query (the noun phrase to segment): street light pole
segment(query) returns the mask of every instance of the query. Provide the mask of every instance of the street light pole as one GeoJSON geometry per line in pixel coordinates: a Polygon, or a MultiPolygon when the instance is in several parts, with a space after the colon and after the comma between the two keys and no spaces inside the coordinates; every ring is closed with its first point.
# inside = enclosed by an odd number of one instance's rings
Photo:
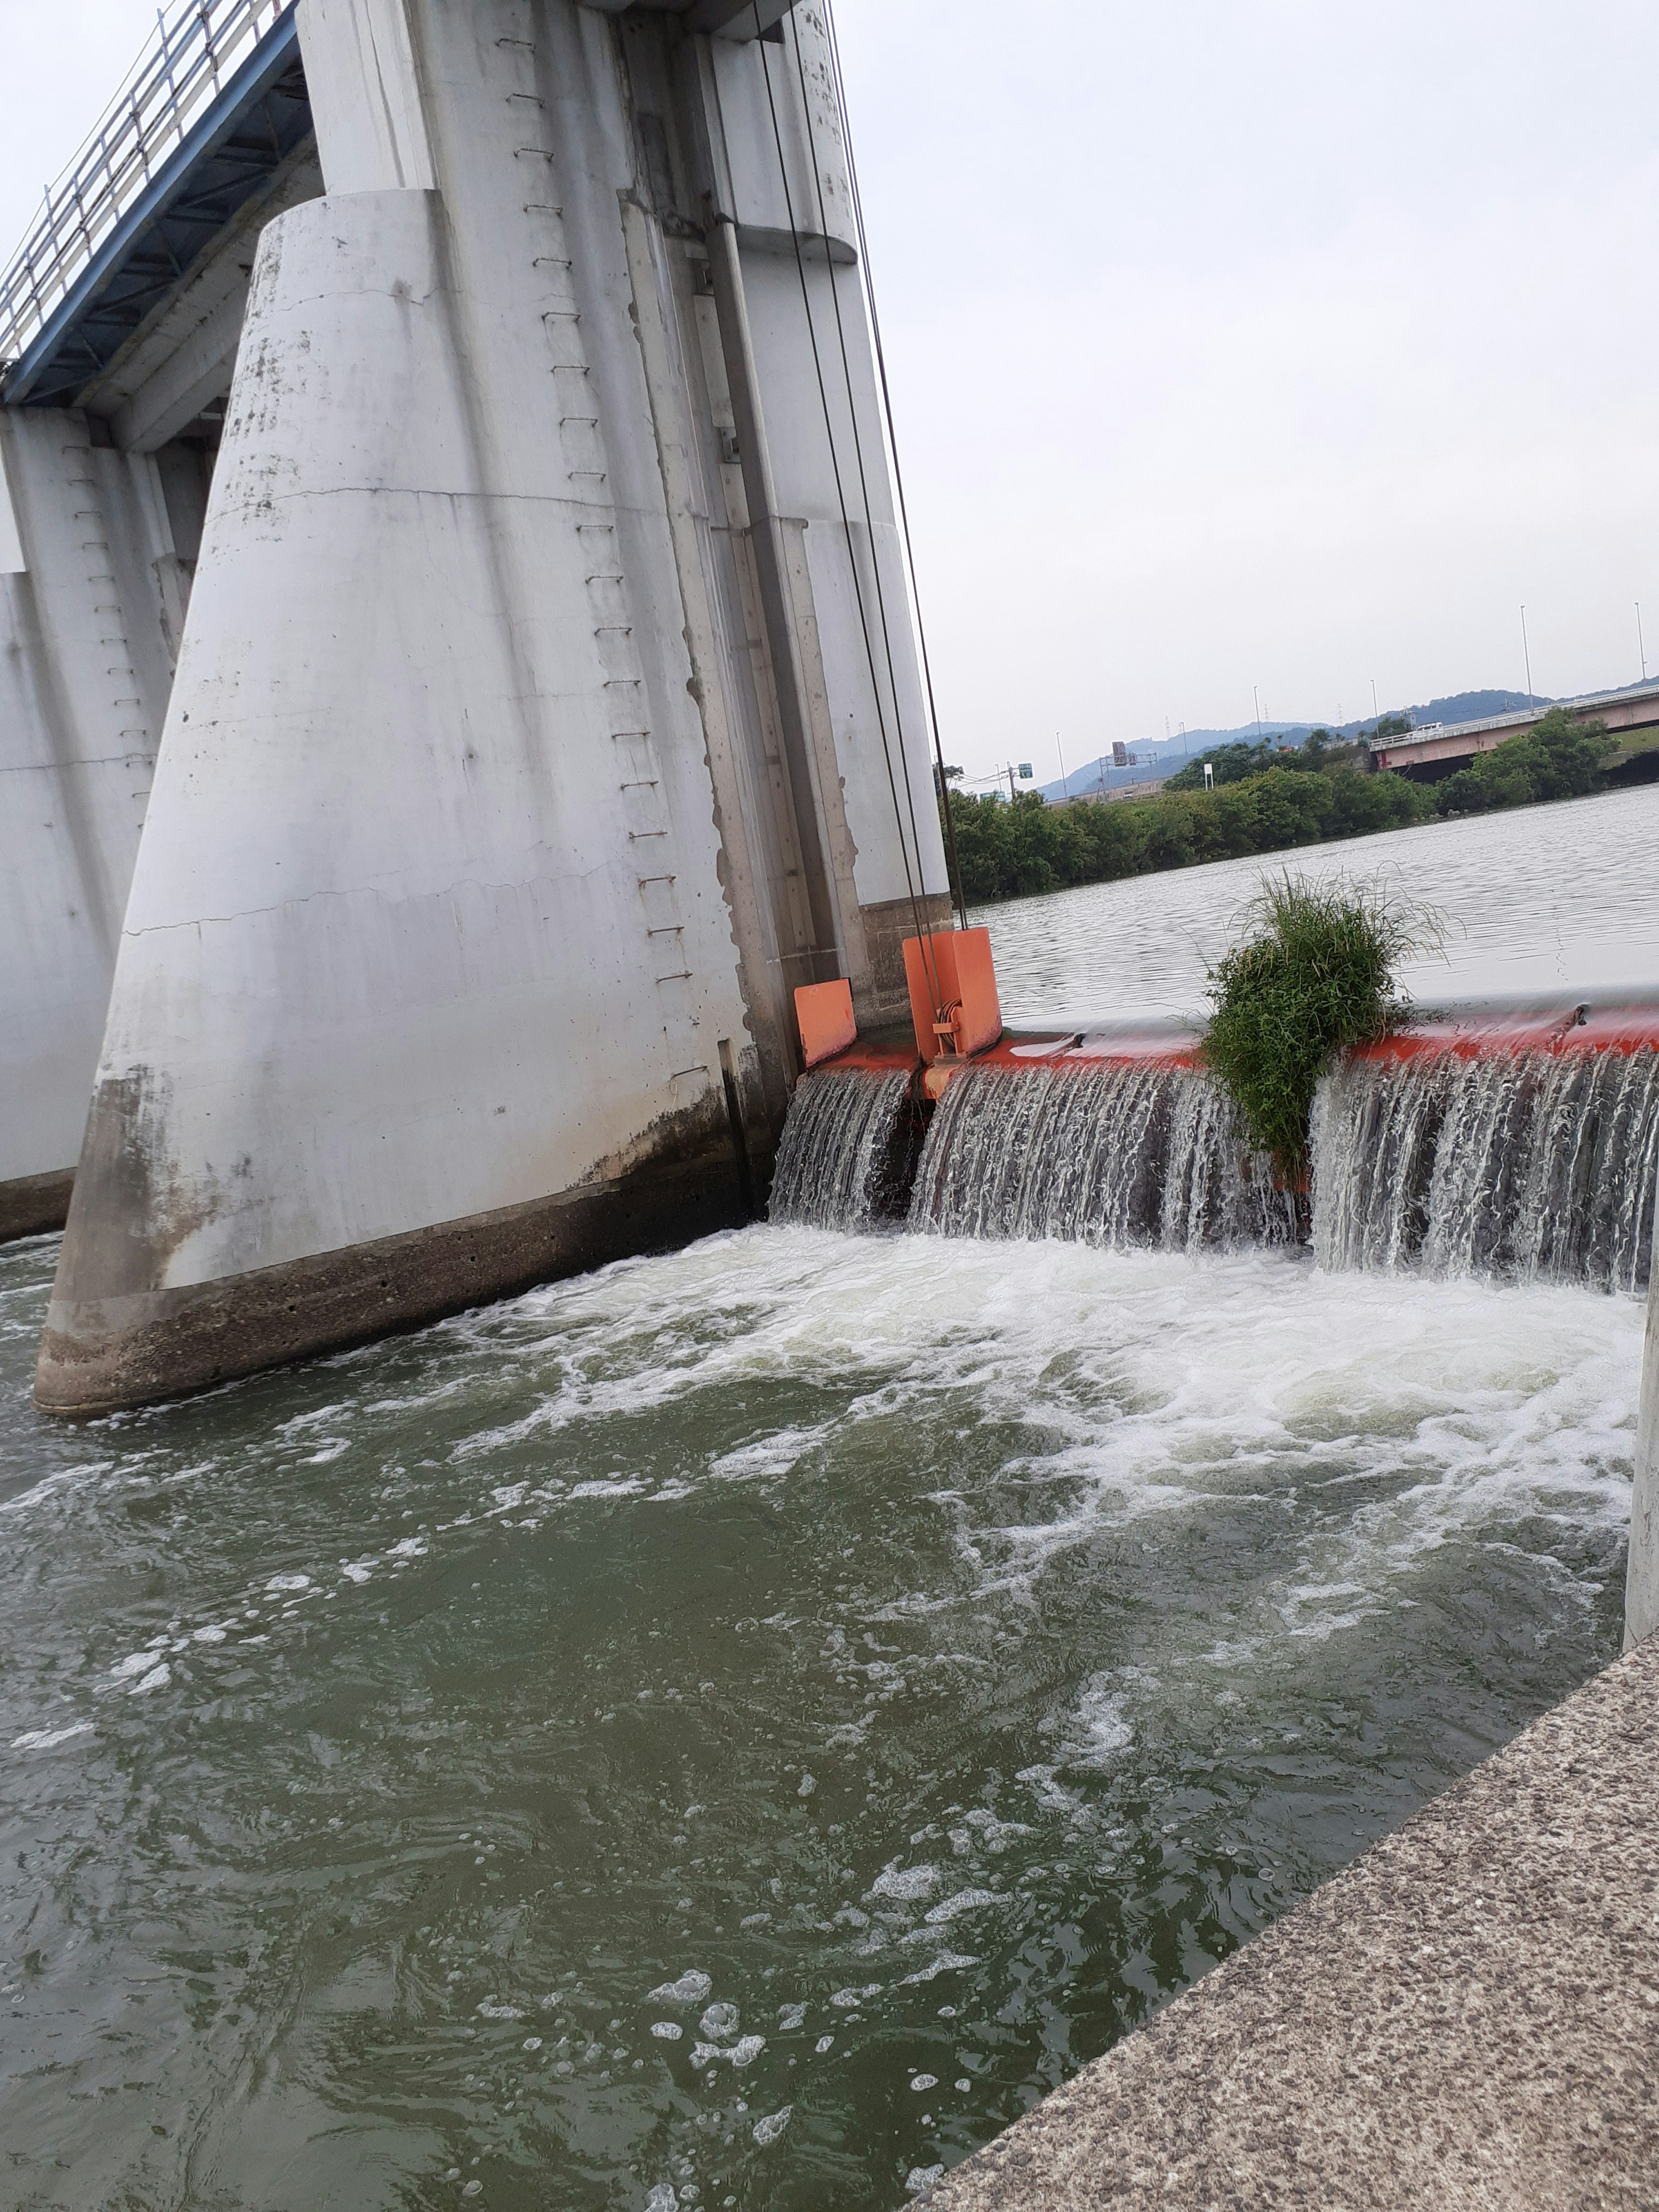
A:
{"type": "Polygon", "coordinates": [[[1638,638],[1638,650],[1640,658],[1642,679],[1645,684],[1646,677],[1645,653],[1642,623],[1640,604],[1638,599],[1635,604],[1638,638]]]}
{"type": "Polygon", "coordinates": [[[1530,672],[1529,653],[1525,618],[1525,608],[1522,603],[1520,610],[1523,643],[1523,654],[1526,670],[1528,702],[1529,706],[1534,702],[1530,672]]]}

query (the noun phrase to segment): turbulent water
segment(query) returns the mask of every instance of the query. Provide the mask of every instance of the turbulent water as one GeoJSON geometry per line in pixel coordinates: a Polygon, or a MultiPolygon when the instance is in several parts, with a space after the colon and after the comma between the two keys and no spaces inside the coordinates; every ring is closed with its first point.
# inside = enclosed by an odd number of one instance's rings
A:
{"type": "Polygon", "coordinates": [[[0,2135],[8,2204],[161,2212],[443,2207],[872,2212],[957,2159],[1584,1676],[1617,1648],[1640,1308],[1584,1291],[1319,1272],[1303,1252],[1180,1254],[757,1227],[181,1404],[75,1429],[40,1424],[26,1392],[55,1248],[41,1242],[0,1255],[0,2135]]]}
{"type": "Polygon", "coordinates": [[[1465,1059],[1452,1052],[1348,1063],[1322,1085],[1314,1118],[1314,1244],[1326,1267],[1423,1267],[1431,1272],[1572,1282],[1629,1293],[1647,1287],[1659,1160],[1659,1054],[1644,1048],[1633,1053],[1495,1054],[1465,1059]]]}
{"type": "Polygon", "coordinates": [[[911,1226],[957,1237],[1064,1238],[1111,1246],[1154,1245],[1168,1251],[1283,1241],[1294,1234],[1294,1221],[1264,1159],[1252,1158],[1237,1139],[1224,1097],[1207,1076],[1190,1069],[1107,1065],[968,1069],[950,1085],[929,1128],[919,1165],[908,1218],[911,1226]]]}
{"type": "MultiPolygon", "coordinates": [[[[769,1225],[541,1291],[397,1340],[81,1429],[41,1424],[27,1395],[56,1248],[46,1239],[0,1251],[0,2136],[8,2205],[129,2212],[880,2212],[898,2206],[1611,1656],[1617,1646],[1642,1309],[1625,1291],[1642,1279],[1655,1150],[1653,1061],[1350,1070],[1322,1108],[1313,1252],[1272,1243],[1273,1205],[1198,1077],[1092,1070],[963,1077],[948,1091],[919,1169],[915,1223],[947,1237],[769,1225]]],[[[1616,917],[1605,825],[1659,822],[1659,792],[1425,831],[1440,898],[1534,962],[1553,914],[1560,982],[1612,980],[1578,951],[1616,917]],[[1556,837],[1550,886],[1526,853],[1556,837]]],[[[1248,885],[1216,869],[1045,904],[1072,1005],[1097,1017],[1186,957],[1188,914],[1216,937],[1248,885]]],[[[887,1216],[908,1141],[902,1080],[814,1090],[781,1154],[778,1212],[867,1224],[887,1216]]],[[[1011,1018],[1050,1012],[1031,980],[998,940],[1011,1018]]],[[[1646,905],[1615,938],[1651,975],[1646,905]]]]}
{"type": "Polygon", "coordinates": [[[907,1072],[887,1073],[830,1069],[805,1077],[791,1103],[775,1166],[768,1212],[772,1221],[857,1229],[868,1228],[903,1203],[902,1188],[896,1190],[894,1152],[900,1123],[908,1113],[911,1079],[907,1072]]]}

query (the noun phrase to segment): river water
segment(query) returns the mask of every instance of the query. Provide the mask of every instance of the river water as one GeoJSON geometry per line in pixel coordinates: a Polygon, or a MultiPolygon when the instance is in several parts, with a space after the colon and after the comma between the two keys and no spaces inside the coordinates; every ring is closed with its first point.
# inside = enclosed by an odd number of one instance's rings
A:
{"type": "MultiPolygon", "coordinates": [[[[27,1387],[56,1249],[43,1238],[0,1253],[0,2203],[35,2208],[633,2208],[849,2212],[896,2206],[1584,1677],[1617,1650],[1641,1307],[1586,1290],[1319,1269],[1304,1250],[1179,1253],[759,1225],[182,1404],[71,1430],[36,1420],[27,1387]]],[[[1039,902],[995,917],[1011,1001],[1086,988],[1082,1011],[1189,1000],[1152,983],[1159,947],[1226,920],[1249,876],[1218,868],[1046,902],[1051,927],[1097,934],[1066,963],[1036,952],[1039,902]]],[[[1483,823],[1426,830],[1440,902],[1514,945],[1523,905],[1483,823]]],[[[1513,836],[1577,838],[1592,856],[1659,818],[1651,791],[1503,821],[1513,836]]],[[[1349,869],[1407,836],[1337,849],[1349,869]]],[[[1579,866],[1562,878],[1587,902],[1604,888],[1579,866]]]]}
{"type": "Polygon", "coordinates": [[[1206,969],[1218,957],[1261,879],[1285,869],[1312,878],[1346,874],[1438,911],[1445,924],[1445,950],[1403,964],[1400,979],[1417,1000],[1650,991],[1659,981],[1659,904],[1651,893],[1659,854],[1659,783],[1593,798],[1419,827],[1320,847],[1096,885],[983,908],[972,918],[990,927],[1004,1015],[1012,1022],[1076,1024],[1131,1014],[1202,1015],[1206,969]]]}

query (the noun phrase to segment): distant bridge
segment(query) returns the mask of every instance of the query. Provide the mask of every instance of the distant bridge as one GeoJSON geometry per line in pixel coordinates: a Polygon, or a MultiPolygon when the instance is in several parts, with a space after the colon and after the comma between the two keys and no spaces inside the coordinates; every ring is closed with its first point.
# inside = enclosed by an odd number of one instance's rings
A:
{"type": "Polygon", "coordinates": [[[1479,755],[1493,750],[1506,739],[1535,727],[1547,714],[1560,706],[1579,720],[1601,720],[1613,734],[1638,740],[1625,746],[1626,757],[1650,748],[1640,741],[1640,732],[1659,729],[1659,682],[1644,687],[1543,703],[1461,724],[1426,727],[1402,737],[1366,740],[1374,768],[1400,770],[1423,781],[1434,781],[1456,771],[1479,755]]]}

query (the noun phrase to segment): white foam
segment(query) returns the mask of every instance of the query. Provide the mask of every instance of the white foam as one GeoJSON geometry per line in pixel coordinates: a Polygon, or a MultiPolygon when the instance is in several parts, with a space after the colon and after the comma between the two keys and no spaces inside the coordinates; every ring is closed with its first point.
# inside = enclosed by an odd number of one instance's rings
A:
{"type": "Polygon", "coordinates": [[[1006,1904],[1009,1900],[1005,1895],[982,1889],[969,1887],[957,1893],[931,1909],[924,1917],[929,1924],[936,1925],[946,1923],[965,1912],[1006,1904]]]}
{"type": "Polygon", "coordinates": [[[937,1887],[939,1878],[939,1868],[932,1863],[923,1863],[902,1869],[891,1866],[878,1875],[871,1886],[869,1894],[897,1900],[914,1900],[928,1895],[937,1887]]]}
{"type": "Polygon", "coordinates": [[[712,1978],[702,1970],[687,1969],[676,1980],[660,1984],[648,1992],[647,2001],[650,2002],[691,2004],[702,2002],[708,1995],[712,1988],[712,1978]]]}
{"type": "Polygon", "coordinates": [[[751,2130],[752,2137],[757,2144],[765,2146],[777,2140],[786,2130],[793,2112],[793,2105],[783,2106],[775,2112],[756,2121],[751,2130]]]}
{"type": "Polygon", "coordinates": [[[53,1748],[67,1741],[94,1731],[94,1723],[89,1721],[82,1721],[58,1728],[27,1731],[11,1740],[10,1747],[15,1750],[43,1750],[53,1748]]]}
{"type": "Polygon", "coordinates": [[[927,1966],[904,1978],[905,1986],[926,1984],[942,1973],[971,1966],[980,1962],[976,1955],[945,1951],[939,1954],[927,1966]]]}

